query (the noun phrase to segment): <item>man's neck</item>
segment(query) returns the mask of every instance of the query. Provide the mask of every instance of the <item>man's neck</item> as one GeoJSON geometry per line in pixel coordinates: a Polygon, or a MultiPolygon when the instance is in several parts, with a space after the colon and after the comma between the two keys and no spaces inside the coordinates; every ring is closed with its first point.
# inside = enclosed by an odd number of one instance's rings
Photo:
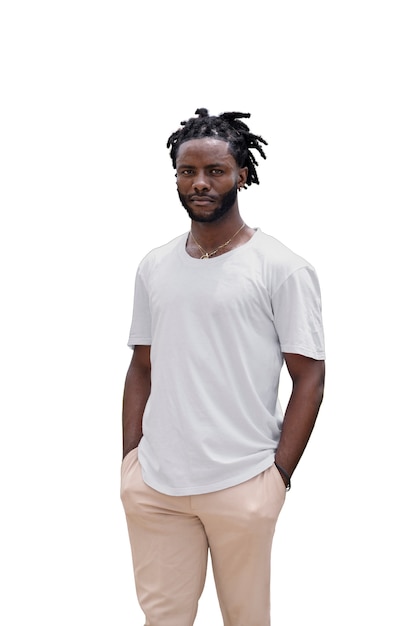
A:
{"type": "Polygon", "coordinates": [[[246,225],[243,220],[238,211],[228,219],[221,219],[214,222],[191,222],[190,235],[187,242],[187,251],[193,258],[214,258],[246,243],[253,235],[255,231],[246,225]]]}

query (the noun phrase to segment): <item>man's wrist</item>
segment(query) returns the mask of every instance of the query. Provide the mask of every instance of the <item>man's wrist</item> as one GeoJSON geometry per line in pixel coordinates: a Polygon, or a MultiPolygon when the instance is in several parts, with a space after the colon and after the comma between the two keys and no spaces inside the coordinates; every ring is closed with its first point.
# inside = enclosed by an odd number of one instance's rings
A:
{"type": "Polygon", "coordinates": [[[280,465],[275,461],[274,462],[274,463],[282,478],[286,487],[286,489],[288,492],[291,488],[291,477],[289,473],[280,465]]]}

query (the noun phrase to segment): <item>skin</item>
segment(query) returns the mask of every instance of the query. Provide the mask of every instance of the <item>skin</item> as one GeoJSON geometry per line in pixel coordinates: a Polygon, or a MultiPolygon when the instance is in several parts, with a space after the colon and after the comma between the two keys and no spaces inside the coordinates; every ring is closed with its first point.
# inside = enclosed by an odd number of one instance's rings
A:
{"type": "MultiPolygon", "coordinates": [[[[242,188],[247,178],[247,168],[240,168],[231,153],[227,142],[211,138],[189,140],[179,147],[177,158],[177,188],[181,202],[191,217],[191,231],[204,250],[212,251],[231,237],[243,223],[238,206],[238,196],[231,199],[233,187],[242,188]]],[[[315,424],[323,396],[325,373],[325,361],[319,361],[299,354],[285,353],[284,357],[292,382],[292,392],[285,413],[281,437],[276,453],[276,463],[285,469],[288,474],[292,475],[305,449],[315,424]]],[[[123,456],[138,446],[142,435],[142,415],[151,390],[151,373],[150,346],[135,346],[126,378],[123,402],[123,456]]],[[[246,225],[227,247],[221,249],[216,256],[244,244],[251,238],[255,231],[246,225]]],[[[201,251],[189,236],[186,249],[189,255],[200,259],[201,251]]],[[[287,484],[287,477],[281,472],[282,479],[287,484]]]]}
{"type": "Polygon", "coordinates": [[[123,400],[122,425],[123,423],[123,459],[128,452],[137,447],[142,436],[142,419],[145,407],[150,394],[151,386],[151,373],[150,346],[138,345],[134,349],[130,365],[129,366],[126,378],[123,400]]]}
{"type": "MultiPolygon", "coordinates": [[[[244,223],[239,211],[237,194],[228,210],[224,213],[221,209],[227,195],[236,187],[240,189],[245,185],[247,177],[247,168],[239,168],[229,149],[228,142],[212,138],[205,138],[187,141],[180,146],[177,155],[176,163],[177,177],[177,188],[181,201],[192,218],[191,230],[195,238],[205,250],[212,251],[229,239],[239,228],[244,223]]],[[[246,226],[228,246],[222,249],[220,253],[225,253],[249,240],[255,231],[246,226]]],[[[201,251],[190,236],[187,245],[187,252],[192,256],[198,259],[201,255],[201,251]]]]}

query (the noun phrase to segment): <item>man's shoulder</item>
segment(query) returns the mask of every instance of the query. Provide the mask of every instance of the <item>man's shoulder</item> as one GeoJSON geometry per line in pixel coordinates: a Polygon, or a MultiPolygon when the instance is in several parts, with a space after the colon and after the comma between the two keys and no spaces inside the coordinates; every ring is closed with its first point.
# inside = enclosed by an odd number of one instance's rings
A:
{"type": "Polygon", "coordinates": [[[275,237],[264,232],[258,229],[257,236],[257,248],[265,260],[270,263],[293,268],[296,269],[301,267],[310,266],[310,263],[304,258],[275,237]]]}
{"type": "Polygon", "coordinates": [[[140,264],[140,268],[141,267],[151,266],[162,261],[168,257],[176,251],[181,245],[185,244],[185,240],[188,234],[184,233],[167,242],[150,250],[143,258],[140,264]]]}

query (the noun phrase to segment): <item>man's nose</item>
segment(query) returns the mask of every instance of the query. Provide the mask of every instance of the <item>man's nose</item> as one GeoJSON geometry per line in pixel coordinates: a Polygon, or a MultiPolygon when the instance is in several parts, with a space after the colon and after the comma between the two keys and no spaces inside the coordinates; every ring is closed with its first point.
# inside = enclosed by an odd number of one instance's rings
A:
{"type": "Polygon", "coordinates": [[[199,173],[201,174],[197,174],[193,182],[193,186],[196,191],[200,192],[206,190],[210,188],[210,184],[208,180],[208,179],[204,173],[199,173]]]}

